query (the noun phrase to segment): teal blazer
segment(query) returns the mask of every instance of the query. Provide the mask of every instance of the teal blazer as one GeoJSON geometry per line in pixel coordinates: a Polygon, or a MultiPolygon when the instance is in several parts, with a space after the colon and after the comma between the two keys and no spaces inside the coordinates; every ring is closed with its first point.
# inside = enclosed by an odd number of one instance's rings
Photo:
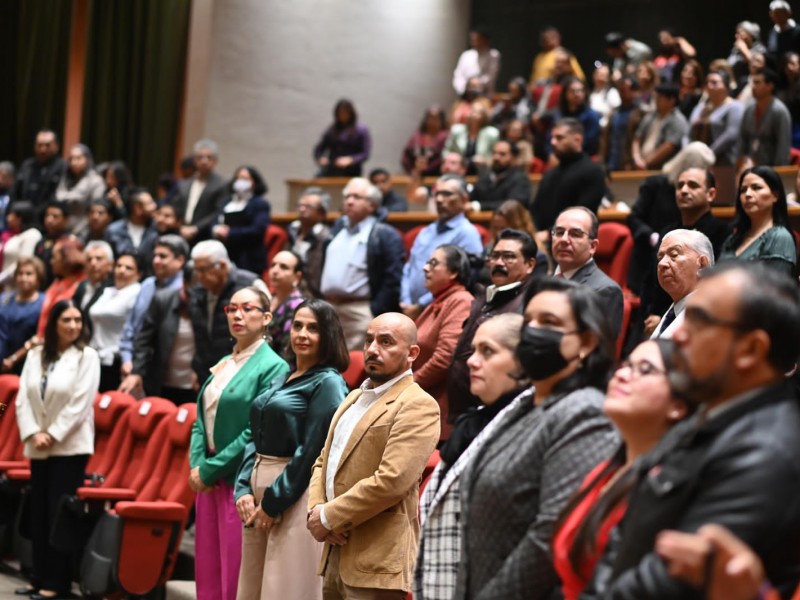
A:
{"type": "Polygon", "coordinates": [[[212,374],[205,383],[198,396],[197,419],[193,427],[189,460],[191,468],[199,467],[200,477],[204,484],[212,485],[222,480],[234,486],[237,471],[242,461],[245,447],[251,438],[249,422],[250,408],[254,399],[265,392],[276,378],[289,372],[289,365],[273,351],[269,344],[264,343],[247,361],[224,389],[219,401],[213,435],[216,452],[212,457],[209,452],[206,433],[202,397],[206,387],[213,378],[212,374]]]}

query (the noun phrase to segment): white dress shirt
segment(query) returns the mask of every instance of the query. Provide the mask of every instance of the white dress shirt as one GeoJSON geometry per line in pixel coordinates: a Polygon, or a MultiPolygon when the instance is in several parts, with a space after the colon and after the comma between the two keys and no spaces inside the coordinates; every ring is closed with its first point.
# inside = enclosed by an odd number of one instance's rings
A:
{"type": "Polygon", "coordinates": [[[675,318],[661,333],[661,329],[669,309],[664,313],[657,326],[649,338],[654,339],[660,338],[665,339],[671,339],[674,333],[682,323],[685,316],[684,311],[687,299],[695,292],[692,292],[673,304],[669,307],[675,311],[675,318]]]}
{"type": "MultiPolygon", "coordinates": [[[[330,501],[335,498],[334,481],[343,452],[354,430],[369,409],[400,380],[405,377],[413,375],[412,370],[408,369],[398,376],[374,388],[372,380],[368,379],[361,384],[361,395],[341,416],[336,425],[328,457],[325,478],[326,499],[330,501]]],[[[320,513],[321,522],[327,529],[331,529],[324,515],[324,507],[322,507],[320,513]]]]}

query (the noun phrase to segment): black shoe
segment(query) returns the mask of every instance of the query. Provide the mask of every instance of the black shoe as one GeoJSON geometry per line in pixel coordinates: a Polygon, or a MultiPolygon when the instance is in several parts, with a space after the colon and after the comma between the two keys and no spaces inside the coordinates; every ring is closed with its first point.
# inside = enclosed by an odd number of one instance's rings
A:
{"type": "Polygon", "coordinates": [[[29,596],[31,600],[71,600],[77,597],[73,593],[69,592],[61,593],[57,593],[54,595],[43,595],[38,591],[29,596]]]}
{"type": "Polygon", "coordinates": [[[20,596],[31,596],[38,593],[37,589],[33,587],[25,587],[14,590],[14,594],[20,596]]]}

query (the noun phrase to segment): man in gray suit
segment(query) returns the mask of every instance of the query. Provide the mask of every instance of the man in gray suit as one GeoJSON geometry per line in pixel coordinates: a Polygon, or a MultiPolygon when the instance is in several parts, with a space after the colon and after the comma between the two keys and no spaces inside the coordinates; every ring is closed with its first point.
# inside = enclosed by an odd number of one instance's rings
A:
{"type": "Polygon", "coordinates": [[[218,161],[219,151],[216,143],[208,138],[194,143],[193,154],[196,170],[191,178],[180,182],[177,197],[175,201],[176,213],[184,224],[180,229],[180,235],[191,245],[209,237],[211,229],[228,196],[228,181],[214,171],[218,161]]]}
{"type": "Polygon", "coordinates": [[[560,213],[551,232],[552,255],[557,265],[554,275],[584,284],[595,290],[602,298],[614,336],[620,335],[623,315],[623,298],[620,286],[599,269],[593,258],[598,246],[598,219],[595,213],[584,207],[569,207],[560,213]]]}

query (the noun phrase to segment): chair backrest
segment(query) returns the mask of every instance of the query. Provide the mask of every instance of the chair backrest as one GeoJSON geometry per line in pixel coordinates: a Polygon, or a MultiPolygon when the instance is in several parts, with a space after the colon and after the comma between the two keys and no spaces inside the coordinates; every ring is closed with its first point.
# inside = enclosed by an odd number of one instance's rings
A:
{"type": "Polygon", "coordinates": [[[178,408],[170,401],[156,397],[145,397],[125,413],[128,421],[117,453],[109,469],[104,482],[100,487],[126,488],[138,491],[143,487],[149,475],[150,466],[144,463],[144,458],[150,445],[159,446],[163,444],[163,439],[166,435],[166,429],[159,430],[160,423],[167,417],[174,415],[178,408]]]}
{"type": "Polygon", "coordinates": [[[197,403],[186,403],[177,407],[176,413],[164,420],[162,426],[166,427],[167,434],[163,444],[158,448],[149,448],[144,463],[150,466],[148,480],[137,496],[136,501],[157,501],[161,500],[182,503],[188,510],[194,501],[194,493],[188,485],[188,464],[192,430],[197,416],[197,403]]]}
{"type": "Polygon", "coordinates": [[[19,448],[21,444],[16,417],[16,397],[19,389],[20,381],[18,376],[5,374],[7,375],[0,375],[0,401],[6,405],[6,409],[0,421],[0,460],[17,460],[19,448]]]}
{"type": "Polygon", "coordinates": [[[598,234],[598,247],[594,259],[600,269],[623,288],[626,288],[627,274],[633,249],[633,239],[626,224],[611,222],[600,223],[598,234]]]}
{"type": "Polygon", "coordinates": [[[342,376],[351,390],[358,388],[366,377],[366,374],[364,366],[364,358],[363,351],[359,350],[349,351],[350,362],[348,367],[342,374],[342,376]]]}
{"type": "Polygon", "coordinates": [[[117,391],[110,391],[103,393],[98,393],[94,405],[95,437],[95,451],[88,461],[86,471],[92,473],[105,474],[113,463],[122,441],[124,429],[128,422],[128,417],[124,415],[137,401],[129,394],[117,391]]]}
{"type": "Polygon", "coordinates": [[[481,237],[482,243],[484,247],[490,243],[492,239],[491,237],[491,233],[488,228],[480,224],[476,223],[472,223],[475,228],[478,232],[481,237]]]}
{"type": "Polygon", "coordinates": [[[266,261],[267,267],[262,276],[265,281],[268,279],[268,271],[273,259],[277,253],[284,249],[288,240],[288,234],[281,226],[270,224],[265,231],[263,243],[267,251],[266,261]]]}
{"type": "Polygon", "coordinates": [[[416,238],[426,225],[418,225],[403,233],[402,234],[402,242],[405,250],[406,258],[407,260],[410,255],[410,252],[416,238]]]}

